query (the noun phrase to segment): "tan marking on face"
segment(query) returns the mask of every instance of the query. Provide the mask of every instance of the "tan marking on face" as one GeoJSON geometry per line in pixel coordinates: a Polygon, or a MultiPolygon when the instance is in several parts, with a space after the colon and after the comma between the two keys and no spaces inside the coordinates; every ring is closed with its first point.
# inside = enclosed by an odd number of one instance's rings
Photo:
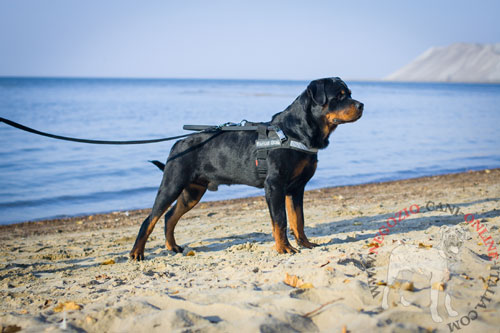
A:
{"type": "Polygon", "coordinates": [[[334,119],[338,119],[342,121],[347,122],[355,120],[359,115],[359,111],[358,110],[353,103],[347,107],[343,109],[335,111],[336,112],[330,112],[326,114],[326,118],[329,124],[333,124],[334,123],[334,119]]]}
{"type": "Polygon", "coordinates": [[[359,117],[359,112],[353,103],[347,107],[343,109],[339,110],[333,112],[329,111],[327,107],[324,107],[324,118],[322,130],[324,138],[328,137],[331,133],[336,127],[335,119],[341,120],[343,122],[349,122],[353,121],[359,117]]]}
{"type": "Polygon", "coordinates": [[[333,122],[333,118],[328,117],[333,114],[328,114],[324,116],[324,117],[322,129],[323,135],[324,138],[328,137],[336,126],[333,122]]]}

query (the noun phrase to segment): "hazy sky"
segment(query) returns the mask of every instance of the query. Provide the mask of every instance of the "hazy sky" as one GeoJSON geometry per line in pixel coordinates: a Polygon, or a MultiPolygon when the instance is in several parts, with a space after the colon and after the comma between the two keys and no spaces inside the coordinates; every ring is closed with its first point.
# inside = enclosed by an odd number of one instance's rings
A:
{"type": "Polygon", "coordinates": [[[0,0],[0,76],[143,77],[210,78],[310,79],[328,76],[340,76],[346,79],[376,79],[384,77],[409,62],[429,47],[460,42],[492,43],[500,41],[500,1],[467,0],[371,1],[188,1],[24,0],[0,0]]]}

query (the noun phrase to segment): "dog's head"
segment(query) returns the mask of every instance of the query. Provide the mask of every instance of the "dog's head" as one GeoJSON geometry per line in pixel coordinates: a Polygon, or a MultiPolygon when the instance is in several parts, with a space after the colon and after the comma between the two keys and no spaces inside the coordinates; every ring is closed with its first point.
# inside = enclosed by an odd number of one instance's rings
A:
{"type": "Polygon", "coordinates": [[[445,225],[441,227],[441,246],[440,244],[441,249],[445,251],[446,254],[457,255],[459,252],[462,245],[464,241],[467,237],[467,233],[459,226],[449,227],[445,225]]]}
{"type": "Polygon", "coordinates": [[[356,121],[362,116],[364,104],[351,98],[351,92],[345,83],[339,78],[334,78],[327,78],[315,80],[310,83],[306,90],[307,98],[310,99],[310,108],[315,118],[321,122],[325,136],[328,136],[337,125],[356,121]]]}

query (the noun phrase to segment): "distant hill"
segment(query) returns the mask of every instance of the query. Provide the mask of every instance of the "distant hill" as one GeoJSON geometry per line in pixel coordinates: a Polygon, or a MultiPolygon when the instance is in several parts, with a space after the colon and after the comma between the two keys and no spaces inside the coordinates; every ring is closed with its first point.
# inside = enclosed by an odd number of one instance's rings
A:
{"type": "Polygon", "coordinates": [[[434,47],[429,49],[409,64],[388,76],[383,80],[397,81],[420,82],[473,82],[500,83],[500,43],[492,44],[479,44],[457,43],[444,47],[434,47]]]}

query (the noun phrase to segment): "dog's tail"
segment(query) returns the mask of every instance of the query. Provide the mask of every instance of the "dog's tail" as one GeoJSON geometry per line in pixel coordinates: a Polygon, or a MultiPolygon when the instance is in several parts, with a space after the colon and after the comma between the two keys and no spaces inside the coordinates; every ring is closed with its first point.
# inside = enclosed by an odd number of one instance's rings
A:
{"type": "Polygon", "coordinates": [[[155,160],[151,161],[148,161],[154,164],[156,166],[161,170],[164,171],[165,167],[165,164],[161,163],[160,161],[155,160]]]}

